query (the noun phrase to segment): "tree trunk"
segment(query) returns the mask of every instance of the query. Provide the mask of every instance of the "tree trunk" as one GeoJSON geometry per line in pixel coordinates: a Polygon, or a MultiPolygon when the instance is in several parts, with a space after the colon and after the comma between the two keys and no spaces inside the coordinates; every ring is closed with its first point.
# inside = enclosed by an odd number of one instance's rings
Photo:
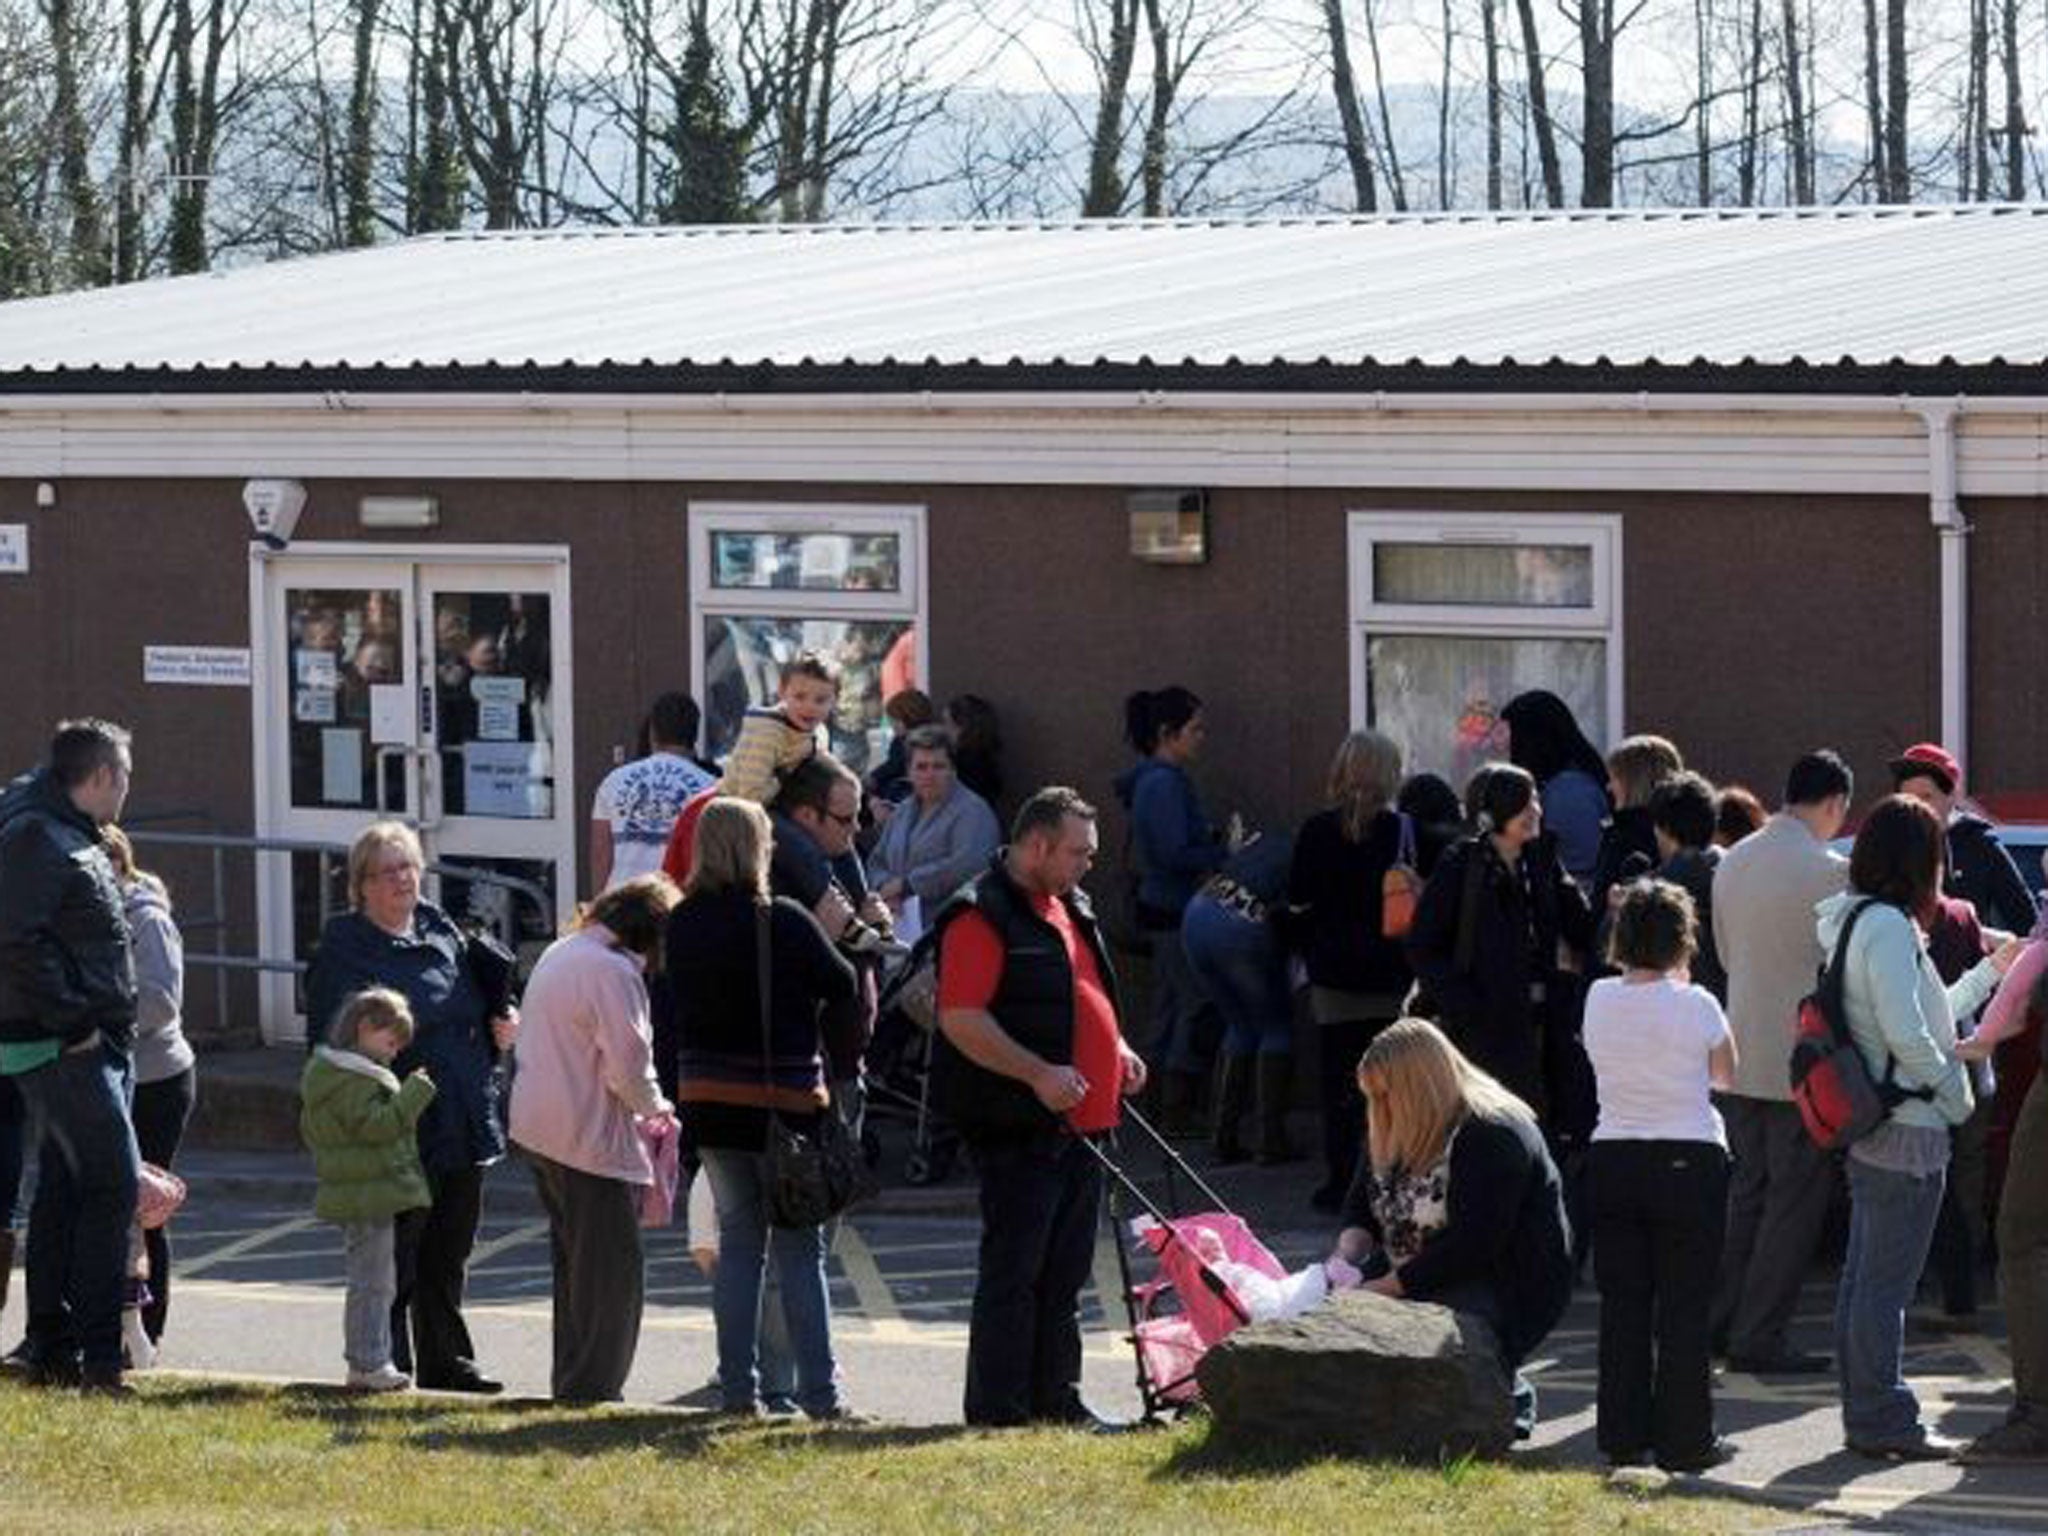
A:
{"type": "Polygon", "coordinates": [[[204,186],[207,168],[197,157],[198,121],[198,86],[194,70],[195,35],[192,0],[174,0],[172,25],[171,184],[169,227],[169,265],[173,275],[203,272],[207,262],[204,186]]]}
{"type": "Polygon", "coordinates": [[[2023,101],[2019,42],[2018,0],[2002,0],[2001,51],[2005,90],[2004,138],[2005,154],[2005,197],[2014,202],[2025,200],[2026,192],[2026,142],[2027,128],[2023,101]]]}
{"type": "Polygon", "coordinates": [[[1548,208],[1561,208],[1565,206],[1561,166],[1558,153],[1555,126],[1550,116],[1544,80],[1543,59],[1533,0],[1516,0],[1525,53],[1530,115],[1536,138],[1543,185],[1548,208]]]}
{"type": "Polygon", "coordinates": [[[1582,106],[1582,177],[1581,206],[1592,208],[1612,207],[1614,190],[1613,0],[1578,0],[1577,10],[1580,38],[1583,85],[1582,106]]]}
{"type": "Polygon", "coordinates": [[[1349,52],[1348,30],[1340,0],[1323,0],[1323,15],[1330,51],[1333,91],[1343,136],[1345,155],[1352,178],[1356,211],[1376,212],[1378,207],[1375,177],[1369,141],[1358,97],[1357,83],[1349,52]]]}
{"type": "Polygon", "coordinates": [[[1453,206],[1452,163],[1450,126],[1451,70],[1454,35],[1450,0],[1441,0],[1441,34],[1442,52],[1439,88],[1437,135],[1437,204],[1440,209],[1447,210],[1453,206]]]}
{"type": "Polygon", "coordinates": [[[1152,57],[1152,77],[1141,163],[1142,206],[1145,217],[1156,218],[1166,215],[1165,196],[1168,125],[1177,87],[1173,67],[1171,31],[1158,0],[1143,0],[1152,57]]]}
{"type": "Polygon", "coordinates": [[[1867,195],[1871,201],[1882,202],[1887,196],[1890,183],[1886,152],[1887,147],[1882,86],[1883,75],[1882,42],[1878,14],[1878,0],[1863,0],[1865,43],[1864,89],[1868,139],[1867,195]]]}
{"type": "Polygon", "coordinates": [[[1742,88],[1742,134],[1738,157],[1738,202],[1743,208],[1756,206],[1760,155],[1760,102],[1762,93],[1764,38],[1762,0],[1751,0],[1749,11],[1746,64],[1742,88]]]}
{"type": "Polygon", "coordinates": [[[1495,0],[1480,0],[1484,55],[1487,164],[1487,209],[1496,211],[1502,207],[1503,177],[1503,151],[1502,128],[1503,102],[1499,63],[1499,45],[1495,0]]]}
{"type": "Polygon", "coordinates": [[[1886,96],[1885,153],[1887,180],[1884,200],[1899,205],[1910,203],[1912,196],[1908,143],[1909,65],[1907,54],[1907,0],[1886,0],[1887,91],[1886,96]]]}
{"type": "Polygon", "coordinates": [[[1814,203],[1814,160],[1812,142],[1812,125],[1807,116],[1797,0],[1783,0],[1781,29],[1792,200],[1796,206],[1807,207],[1814,203]]]}
{"type": "Polygon", "coordinates": [[[1406,188],[1390,113],[1375,10],[1378,0],[1367,0],[1364,10],[1369,48],[1373,66],[1375,93],[1381,128],[1385,163],[1395,210],[1405,212],[1408,208],[1406,188]]]}
{"type": "Polygon", "coordinates": [[[145,263],[143,213],[143,162],[148,130],[147,85],[147,46],[141,0],[124,0],[123,74],[121,104],[119,178],[114,257],[114,281],[121,283],[133,282],[142,275],[145,263]]]}
{"type": "Polygon", "coordinates": [[[1696,91],[1694,107],[1695,166],[1696,172],[1695,201],[1698,207],[1709,207],[1713,201],[1712,129],[1713,69],[1712,45],[1714,32],[1713,0],[1694,0],[1696,91]]]}
{"type": "Polygon", "coordinates": [[[1966,198],[1984,200],[1990,197],[1991,173],[1989,99],[1989,52],[1990,22],[1988,0],[1971,0],[1969,54],[1970,131],[1966,140],[1968,156],[1966,198]]]}
{"type": "Polygon", "coordinates": [[[357,0],[353,63],[343,173],[345,205],[343,238],[347,246],[371,246],[377,237],[371,187],[376,106],[375,65],[378,0],[357,0]]]}
{"type": "Polygon", "coordinates": [[[1085,217],[1111,217],[1122,211],[1126,187],[1120,166],[1130,78],[1135,59],[1139,0],[1109,0],[1109,48],[1098,61],[1099,93],[1089,155],[1089,170],[1082,211],[1085,217]]]}
{"type": "Polygon", "coordinates": [[[100,195],[93,179],[90,140],[80,100],[80,27],[73,0],[46,0],[45,12],[51,43],[52,106],[58,155],[58,179],[69,218],[62,264],[67,286],[103,286],[111,278],[100,195]]]}

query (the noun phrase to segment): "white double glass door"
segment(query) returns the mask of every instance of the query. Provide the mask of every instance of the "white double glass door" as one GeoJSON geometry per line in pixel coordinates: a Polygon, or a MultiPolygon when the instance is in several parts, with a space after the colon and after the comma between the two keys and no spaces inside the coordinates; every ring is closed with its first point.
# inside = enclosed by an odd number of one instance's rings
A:
{"type": "MultiPolygon", "coordinates": [[[[493,548],[374,553],[352,546],[253,555],[258,826],[262,837],[345,846],[372,820],[394,818],[418,828],[429,864],[456,867],[427,881],[427,895],[461,921],[483,925],[528,951],[546,942],[573,904],[576,821],[572,780],[569,591],[566,551],[493,548]]],[[[298,851],[261,854],[257,861],[263,954],[308,958],[324,917],[348,907],[344,858],[298,851]]],[[[278,972],[264,978],[265,1038],[302,1038],[301,999],[293,977],[278,972]]]]}

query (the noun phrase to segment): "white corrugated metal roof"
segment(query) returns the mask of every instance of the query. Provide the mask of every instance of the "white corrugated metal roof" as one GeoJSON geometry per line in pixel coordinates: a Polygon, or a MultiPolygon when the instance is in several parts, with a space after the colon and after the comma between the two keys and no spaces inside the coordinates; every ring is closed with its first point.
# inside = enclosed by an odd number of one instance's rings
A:
{"type": "Polygon", "coordinates": [[[2048,358],[2048,208],[1961,207],[1870,210],[1410,216],[1311,220],[551,231],[426,237],[372,249],[0,305],[0,374],[30,370],[571,365],[982,363],[1502,363],[2037,364],[2048,358]]]}

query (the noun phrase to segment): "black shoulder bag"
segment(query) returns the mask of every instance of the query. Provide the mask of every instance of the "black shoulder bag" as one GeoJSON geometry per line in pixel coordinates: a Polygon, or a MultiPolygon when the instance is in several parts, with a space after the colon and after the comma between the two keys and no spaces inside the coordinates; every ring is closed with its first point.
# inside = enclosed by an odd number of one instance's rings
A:
{"type": "MultiPolygon", "coordinates": [[[[793,1230],[819,1226],[877,1191],[877,1182],[855,1138],[842,1121],[834,1105],[829,1102],[817,1116],[814,1130],[805,1131],[790,1125],[772,1105],[767,1109],[766,1146],[768,1168],[767,1212],[772,1225],[793,1230]]],[[[773,1096],[773,1057],[771,991],[771,914],[768,906],[756,907],[756,959],[764,1085],[773,1096]]]]}

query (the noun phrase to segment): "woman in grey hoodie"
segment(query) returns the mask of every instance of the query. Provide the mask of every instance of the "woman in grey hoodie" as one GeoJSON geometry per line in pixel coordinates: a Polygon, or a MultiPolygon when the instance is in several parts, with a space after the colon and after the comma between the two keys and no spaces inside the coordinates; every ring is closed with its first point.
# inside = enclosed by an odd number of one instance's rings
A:
{"type": "MultiPolygon", "coordinates": [[[[170,1170],[196,1099],[195,1055],[182,1030],[183,947],[166,887],[158,877],[138,867],[131,843],[118,826],[108,825],[103,835],[121,885],[136,973],[138,1018],[134,1047],[135,1085],[132,1115],[139,1152],[145,1162],[170,1170]]],[[[148,1300],[141,1310],[141,1322],[152,1350],[162,1337],[168,1308],[170,1253],[167,1226],[145,1231],[148,1300]]]]}

